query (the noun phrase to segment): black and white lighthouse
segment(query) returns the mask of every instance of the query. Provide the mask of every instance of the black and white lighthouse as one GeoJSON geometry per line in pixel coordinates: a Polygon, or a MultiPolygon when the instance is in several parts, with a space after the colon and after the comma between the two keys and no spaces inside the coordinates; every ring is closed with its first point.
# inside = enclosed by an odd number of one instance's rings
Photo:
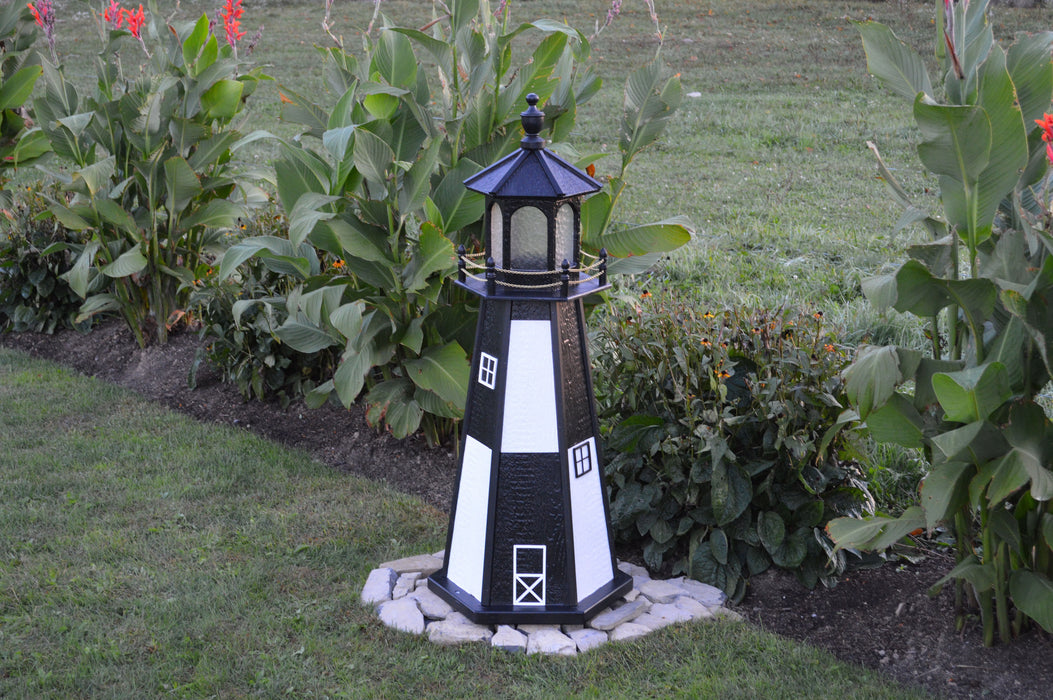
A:
{"type": "Polygon", "coordinates": [[[477,623],[582,623],[631,589],[632,579],[615,567],[587,349],[582,297],[607,287],[605,253],[584,264],[580,238],[582,197],[601,188],[596,180],[545,149],[540,133],[545,115],[536,108],[538,97],[531,93],[522,120],[525,135],[518,150],[465,181],[468,188],[486,195],[485,254],[469,258],[462,249],[457,283],[481,297],[471,378],[467,397],[459,475],[451,511],[444,568],[429,578],[429,587],[477,623]]]}

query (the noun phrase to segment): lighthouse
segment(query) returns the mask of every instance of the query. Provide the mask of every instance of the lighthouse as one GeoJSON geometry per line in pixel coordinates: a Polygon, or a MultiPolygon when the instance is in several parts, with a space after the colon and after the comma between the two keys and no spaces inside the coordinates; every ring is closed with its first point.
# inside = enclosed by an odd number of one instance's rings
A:
{"type": "Polygon", "coordinates": [[[464,423],[458,479],[453,499],[443,568],[429,578],[429,587],[474,622],[486,624],[582,624],[632,588],[632,579],[615,566],[588,355],[583,297],[607,288],[605,252],[587,260],[580,247],[582,197],[601,189],[596,180],[544,148],[543,113],[537,109],[538,96],[530,94],[521,120],[525,134],[519,149],[465,181],[466,188],[485,194],[484,253],[473,257],[461,249],[457,283],[481,298],[464,423]]]}

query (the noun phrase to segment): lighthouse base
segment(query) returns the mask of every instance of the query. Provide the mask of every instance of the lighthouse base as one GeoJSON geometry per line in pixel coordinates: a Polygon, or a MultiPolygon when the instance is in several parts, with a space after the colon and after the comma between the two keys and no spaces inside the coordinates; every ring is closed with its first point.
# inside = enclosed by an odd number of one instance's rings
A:
{"type": "Polygon", "coordinates": [[[476,624],[584,624],[618,599],[623,597],[633,589],[633,578],[627,574],[615,568],[613,580],[585,598],[576,605],[484,605],[463,589],[447,579],[445,568],[428,578],[428,588],[476,624]]]}

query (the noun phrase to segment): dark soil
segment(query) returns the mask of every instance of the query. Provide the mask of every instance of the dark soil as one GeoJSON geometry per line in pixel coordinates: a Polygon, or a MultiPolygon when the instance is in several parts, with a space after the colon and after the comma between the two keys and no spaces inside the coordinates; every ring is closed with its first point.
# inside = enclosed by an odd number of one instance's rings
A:
{"type": "MultiPolygon", "coordinates": [[[[887,564],[880,568],[850,572],[833,588],[804,589],[791,574],[773,571],[752,579],[746,598],[736,609],[751,622],[773,632],[823,648],[840,659],[873,668],[906,685],[919,686],[937,696],[952,698],[992,697],[1043,700],[1053,696],[1053,637],[1033,630],[1006,646],[983,648],[977,621],[970,621],[960,633],[955,631],[952,586],[933,599],[926,591],[954,565],[950,557],[933,552],[918,564],[887,564]]],[[[196,390],[189,389],[187,379],[199,342],[195,333],[176,333],[165,346],[139,350],[124,327],[112,321],[89,334],[0,334],[0,345],[18,349],[129,388],[150,399],[202,420],[244,428],[291,447],[302,449],[332,468],[386,482],[445,510],[449,505],[456,473],[456,459],[449,449],[431,449],[419,438],[398,441],[367,426],[359,407],[347,411],[331,406],[312,410],[295,403],[283,411],[275,402],[244,401],[235,387],[220,382],[217,373],[203,365],[198,375],[196,390]]]]}

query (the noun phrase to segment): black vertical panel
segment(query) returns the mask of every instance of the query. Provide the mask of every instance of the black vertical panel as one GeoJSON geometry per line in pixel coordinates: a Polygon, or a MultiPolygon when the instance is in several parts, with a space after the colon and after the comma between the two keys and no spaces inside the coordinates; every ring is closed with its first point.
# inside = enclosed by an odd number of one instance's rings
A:
{"type": "Polygon", "coordinates": [[[537,320],[550,321],[552,303],[541,301],[529,301],[524,300],[513,302],[511,320],[537,320]]]}
{"type": "Polygon", "coordinates": [[[561,390],[562,396],[563,423],[566,429],[565,440],[568,448],[595,435],[594,418],[594,405],[590,380],[582,304],[580,300],[555,303],[557,322],[559,360],[562,372],[561,390]]]}
{"type": "Polygon", "coordinates": [[[480,306],[476,340],[465,413],[465,433],[494,450],[499,449],[498,437],[503,415],[503,401],[505,381],[507,374],[507,349],[511,307],[512,303],[508,301],[483,299],[480,306]],[[497,358],[497,370],[495,387],[491,389],[479,383],[481,356],[483,352],[497,358]]]}
{"type": "Polygon", "coordinates": [[[499,458],[495,524],[493,534],[489,605],[513,605],[513,559],[514,545],[547,545],[546,605],[574,604],[576,591],[568,590],[566,565],[567,555],[566,523],[564,517],[564,495],[560,455],[541,454],[502,454],[499,458]]]}

